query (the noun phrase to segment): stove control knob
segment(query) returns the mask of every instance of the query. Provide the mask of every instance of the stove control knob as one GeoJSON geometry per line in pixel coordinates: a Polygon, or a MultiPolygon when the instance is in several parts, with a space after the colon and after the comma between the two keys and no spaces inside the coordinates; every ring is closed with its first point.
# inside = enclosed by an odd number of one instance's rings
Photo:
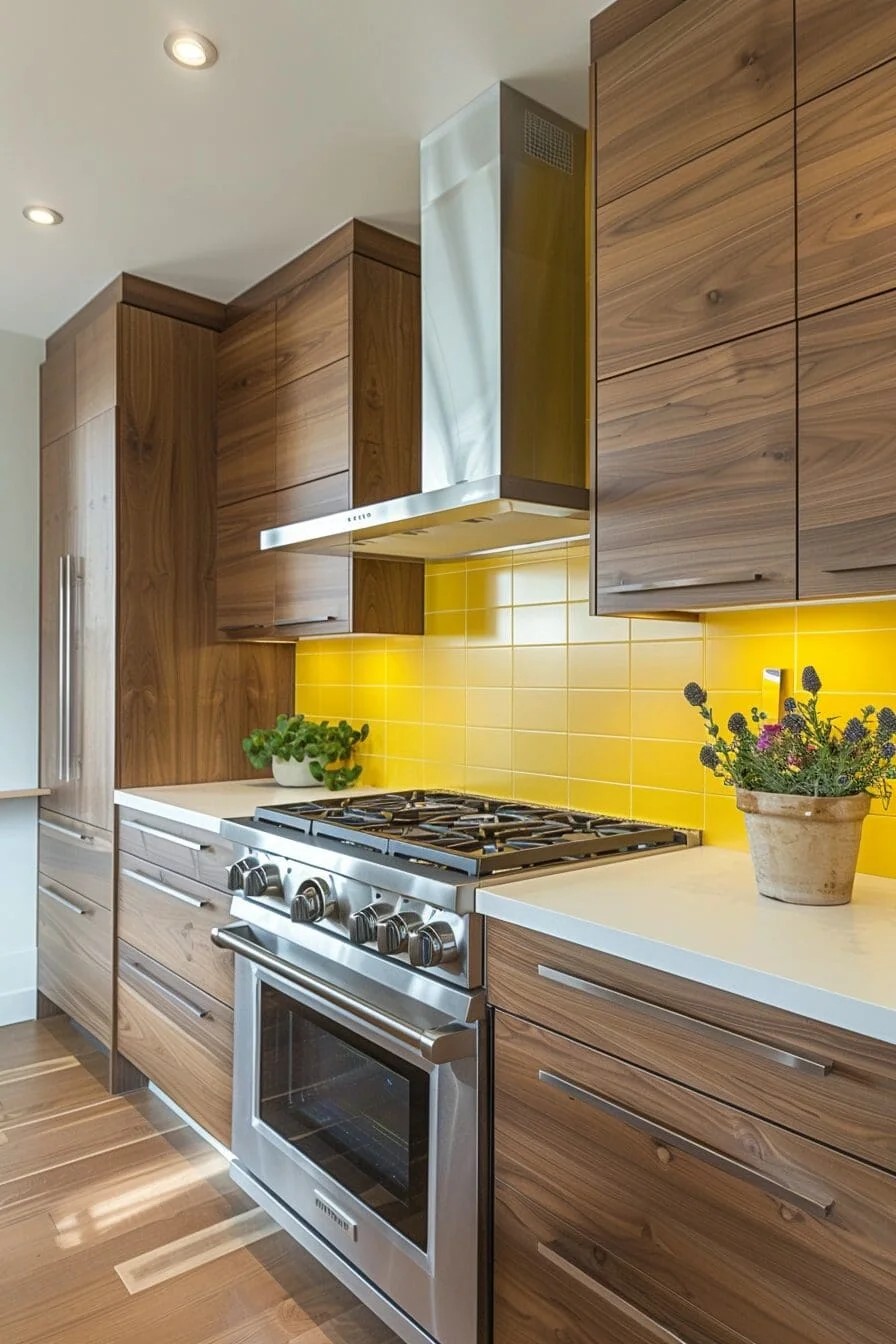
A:
{"type": "Polygon", "coordinates": [[[349,918],[349,936],[352,942],[358,945],[375,942],[377,938],[377,923],[392,913],[392,907],[386,903],[377,901],[351,914],[349,918]]]}
{"type": "Polygon", "coordinates": [[[232,891],[242,891],[249,871],[254,868],[260,866],[260,860],[254,856],[250,855],[232,864],[228,869],[228,889],[232,891]]]}
{"type": "Polygon", "coordinates": [[[376,939],[378,952],[391,955],[396,955],[407,951],[411,933],[423,925],[423,919],[412,913],[405,914],[393,914],[379,920],[376,926],[376,939]]]}
{"type": "Polygon", "coordinates": [[[411,932],[408,941],[408,951],[411,964],[416,967],[429,968],[454,962],[458,959],[459,953],[453,928],[447,922],[436,922],[422,925],[411,932]]]}
{"type": "Polygon", "coordinates": [[[291,920],[300,923],[315,923],[336,913],[336,903],[331,884],[325,877],[311,877],[301,883],[291,904],[291,920]]]}
{"type": "Polygon", "coordinates": [[[274,863],[263,863],[251,868],[246,875],[245,882],[246,895],[253,898],[272,897],[283,898],[283,889],[279,866],[274,863]]]}

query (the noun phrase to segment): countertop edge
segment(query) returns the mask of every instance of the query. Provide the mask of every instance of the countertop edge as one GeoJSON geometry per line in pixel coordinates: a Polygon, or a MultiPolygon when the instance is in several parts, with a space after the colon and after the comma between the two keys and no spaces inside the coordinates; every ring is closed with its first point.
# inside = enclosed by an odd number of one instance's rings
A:
{"type": "Polygon", "coordinates": [[[476,894],[476,911],[486,916],[641,965],[861,1035],[896,1045],[896,1012],[886,1007],[732,962],[569,915],[541,908],[485,888],[476,894]]]}
{"type": "Polygon", "coordinates": [[[180,806],[129,790],[116,790],[114,794],[114,804],[126,807],[163,819],[190,825],[219,835],[224,817],[198,811],[184,806],[180,806]]]}

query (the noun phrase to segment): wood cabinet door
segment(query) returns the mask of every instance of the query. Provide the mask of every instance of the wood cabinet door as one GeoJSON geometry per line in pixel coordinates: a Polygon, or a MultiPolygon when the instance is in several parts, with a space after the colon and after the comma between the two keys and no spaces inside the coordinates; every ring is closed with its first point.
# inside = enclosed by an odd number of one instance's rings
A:
{"type": "Polygon", "coordinates": [[[45,446],[70,433],[75,427],[75,344],[73,339],[60,344],[49,353],[40,370],[40,445],[45,446]]]}
{"type": "Polygon", "coordinates": [[[854,0],[847,6],[840,0],[796,0],[797,100],[802,103],[896,56],[896,8],[891,0],[854,0]]]}
{"type": "Polygon", "coordinates": [[[277,558],[274,552],[260,552],[259,533],[276,525],[276,495],[270,493],[226,505],[217,510],[217,553],[216,598],[217,626],[219,633],[228,637],[257,638],[263,630],[269,633],[274,621],[275,578],[277,558]]]}
{"type": "Polygon", "coordinates": [[[80,426],[116,405],[118,304],[112,303],[96,318],[75,335],[75,396],[76,424],[80,426]]]}
{"type": "Polygon", "coordinates": [[[797,276],[799,316],[806,316],[896,287],[896,161],[893,128],[896,99],[896,61],[892,61],[797,109],[797,276]]]}
{"type": "Polygon", "coordinates": [[[896,295],[890,292],[807,320],[799,324],[799,595],[804,598],[893,593],[896,582],[896,295]]]}
{"type": "Polygon", "coordinates": [[[598,384],[595,493],[597,609],[603,613],[662,611],[795,598],[795,375],[794,326],[787,326],[598,384]]]}
{"type": "Polygon", "coordinates": [[[228,410],[274,390],[275,383],[275,352],[276,344],[275,307],[272,301],[229,327],[219,335],[217,350],[217,400],[219,410],[228,410]]]}
{"type": "Polygon", "coordinates": [[[313,372],[348,356],[350,347],[350,262],[345,258],[278,298],[276,306],[276,361],[278,386],[313,372]]]}
{"type": "Polygon", "coordinates": [[[598,209],[596,216],[597,377],[605,378],[790,321],[794,318],[793,113],[789,113],[598,209]]]}
{"type": "Polygon", "coordinates": [[[793,108],[793,0],[686,0],[598,60],[596,67],[596,150],[598,158],[597,203],[603,205],[793,108]]]}
{"type": "Polygon", "coordinates": [[[348,471],[351,459],[350,411],[351,403],[350,380],[351,360],[344,358],[281,386],[276,393],[276,488],[280,490],[348,471]]]}
{"type": "Polygon", "coordinates": [[[41,489],[40,722],[40,781],[42,786],[53,789],[54,806],[63,813],[74,816],[75,791],[71,782],[67,782],[66,750],[67,674],[64,648],[70,633],[70,623],[66,629],[65,588],[68,578],[64,569],[65,559],[73,550],[72,491],[72,433],[54,440],[42,449],[40,459],[41,489]]]}

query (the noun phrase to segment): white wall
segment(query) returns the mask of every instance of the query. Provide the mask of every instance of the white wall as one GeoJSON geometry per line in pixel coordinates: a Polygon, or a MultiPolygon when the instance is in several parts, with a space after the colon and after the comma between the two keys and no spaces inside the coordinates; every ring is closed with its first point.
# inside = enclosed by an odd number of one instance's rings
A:
{"type": "MultiPolygon", "coordinates": [[[[43,347],[39,339],[0,331],[0,791],[35,786],[38,781],[39,489],[39,406],[38,373],[43,347]]],[[[0,902],[0,1025],[34,1017],[36,980],[36,928],[37,808],[36,800],[0,800],[0,852],[3,868],[0,902]]]]}

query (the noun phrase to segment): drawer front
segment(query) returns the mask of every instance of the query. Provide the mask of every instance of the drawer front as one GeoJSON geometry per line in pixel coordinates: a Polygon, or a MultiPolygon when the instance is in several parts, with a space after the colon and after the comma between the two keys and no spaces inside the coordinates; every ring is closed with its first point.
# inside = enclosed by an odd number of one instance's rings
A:
{"type": "Polygon", "coordinates": [[[278,387],[349,356],[349,259],[343,259],[276,300],[276,379],[278,387]]]}
{"type": "Polygon", "coordinates": [[[731,1333],[654,1284],[646,1285],[644,1280],[576,1234],[562,1219],[545,1212],[505,1185],[497,1183],[494,1213],[494,1321],[493,1344],[609,1344],[744,1344],[743,1336],[731,1333]],[[688,1321],[686,1335],[680,1329],[683,1317],[688,1321]]]}
{"type": "Polygon", "coordinates": [[[148,860],[150,863],[195,879],[221,892],[227,890],[227,868],[233,860],[232,846],[218,835],[195,827],[145,814],[126,808],[119,808],[119,849],[124,853],[148,860]]]}
{"type": "Polygon", "coordinates": [[[555,939],[489,920],[487,924],[488,992],[493,1004],[635,1063],[817,1139],[896,1171],[896,1052],[892,1047],[772,1008],[555,939]]]}
{"type": "Polygon", "coordinates": [[[111,1044],[113,983],[112,964],[112,915],[111,910],[66,887],[48,874],[38,876],[38,989],[107,1047],[111,1044]]]}
{"type": "Polygon", "coordinates": [[[74,820],[41,808],[39,819],[39,869],[48,878],[86,896],[93,902],[111,910],[112,904],[114,852],[112,834],[89,824],[74,820]]]}
{"type": "Polygon", "coordinates": [[[120,938],[220,1001],[233,1006],[233,955],[211,943],[211,930],[228,920],[229,900],[224,894],[184,876],[123,853],[119,867],[118,890],[118,934],[120,938]]]}
{"type": "Polygon", "coordinates": [[[343,359],[280,387],[276,399],[276,489],[282,489],[350,470],[350,435],[349,412],[351,401],[349,380],[350,370],[349,359],[343,359]]]}
{"type": "Polygon", "coordinates": [[[199,1124],[229,1147],[231,1130],[233,1027],[232,1011],[130,945],[120,941],[118,975],[118,1050],[199,1124]]]}
{"type": "Polygon", "coordinates": [[[842,0],[796,0],[797,78],[797,101],[802,103],[896,56],[896,9],[891,0],[857,0],[846,10],[842,0]]]}
{"type": "Polygon", "coordinates": [[[764,1344],[888,1344],[896,1303],[896,1177],[605,1054],[499,1012],[495,1025],[495,1178],[567,1224],[599,1260],[607,1256],[647,1290],[655,1282],[681,1298],[680,1336],[690,1339],[685,1302],[707,1319],[764,1344]]]}

